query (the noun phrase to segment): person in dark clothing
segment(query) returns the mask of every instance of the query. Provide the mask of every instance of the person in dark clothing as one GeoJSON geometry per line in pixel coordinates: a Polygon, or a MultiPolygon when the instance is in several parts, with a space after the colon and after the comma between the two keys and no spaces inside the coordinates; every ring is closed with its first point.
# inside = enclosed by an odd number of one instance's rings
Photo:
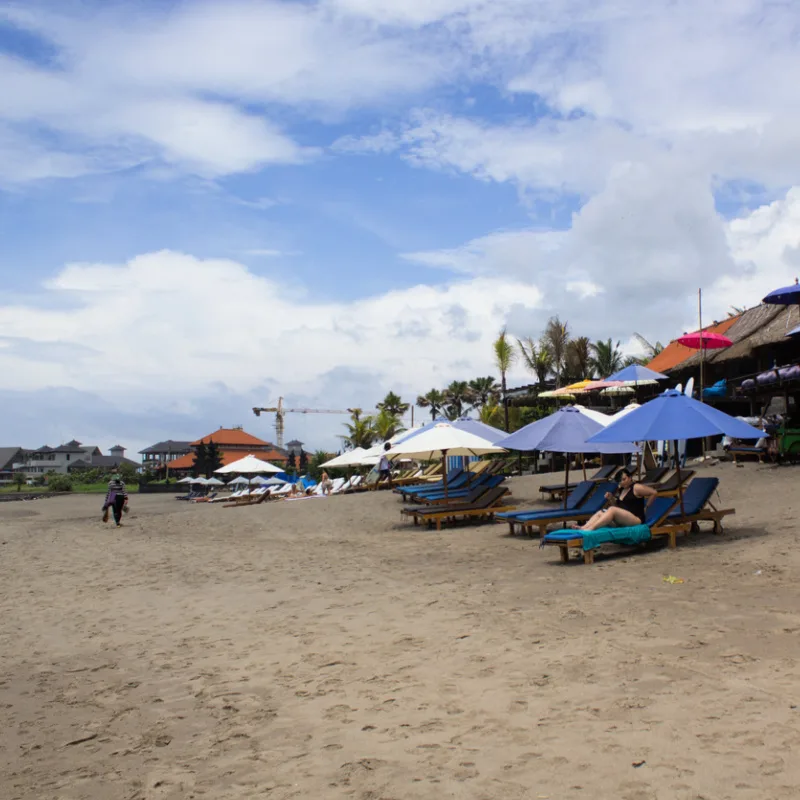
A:
{"type": "Polygon", "coordinates": [[[109,482],[108,489],[103,508],[103,521],[108,521],[109,509],[113,514],[116,527],[121,527],[121,521],[124,510],[127,510],[128,495],[124,484],[119,475],[114,474],[109,482]]]}
{"type": "Polygon", "coordinates": [[[631,472],[626,469],[621,472],[617,491],[613,494],[606,492],[606,499],[610,504],[608,508],[598,512],[581,527],[582,530],[594,530],[605,527],[626,527],[644,524],[646,506],[650,504],[657,495],[656,489],[634,482],[631,472]]]}

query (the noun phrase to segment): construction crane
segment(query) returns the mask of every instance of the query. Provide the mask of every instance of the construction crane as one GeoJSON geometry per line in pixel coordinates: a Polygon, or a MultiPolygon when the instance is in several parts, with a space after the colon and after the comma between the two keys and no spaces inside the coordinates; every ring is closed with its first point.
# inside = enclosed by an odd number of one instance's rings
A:
{"type": "Polygon", "coordinates": [[[311,414],[353,414],[353,409],[339,410],[313,409],[307,408],[285,408],[283,405],[283,399],[281,396],[276,407],[253,407],[253,412],[257,417],[263,413],[275,413],[275,419],[276,441],[278,448],[283,448],[284,430],[284,418],[286,413],[311,414]]]}

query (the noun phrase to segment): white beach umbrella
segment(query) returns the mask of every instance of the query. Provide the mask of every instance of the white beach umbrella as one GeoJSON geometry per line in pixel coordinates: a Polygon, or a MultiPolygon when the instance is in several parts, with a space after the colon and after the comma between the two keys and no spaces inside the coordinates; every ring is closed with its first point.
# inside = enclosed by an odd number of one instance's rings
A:
{"type": "Polygon", "coordinates": [[[224,482],[217,478],[213,477],[204,481],[207,486],[220,486],[224,485],[224,482]]]}
{"type": "Polygon", "coordinates": [[[321,467],[338,468],[353,466],[357,465],[361,463],[360,459],[366,452],[365,448],[358,447],[343,453],[322,464],[321,467]]]}
{"type": "Polygon", "coordinates": [[[177,481],[177,483],[184,484],[189,484],[193,483],[196,479],[190,476],[187,476],[177,481]]]}
{"type": "Polygon", "coordinates": [[[438,423],[431,428],[408,439],[395,443],[386,454],[390,459],[405,456],[427,460],[442,459],[444,492],[447,496],[446,464],[446,456],[475,456],[485,454],[506,452],[503,448],[497,447],[489,441],[479,436],[446,423],[438,423]]]}
{"type": "Polygon", "coordinates": [[[275,466],[252,455],[248,455],[243,458],[215,470],[217,474],[237,473],[246,474],[273,473],[279,473],[284,471],[283,469],[275,466]]]}
{"type": "Polygon", "coordinates": [[[249,479],[243,476],[239,476],[229,482],[229,485],[233,485],[240,484],[249,485],[250,481],[249,479]]]}
{"type": "Polygon", "coordinates": [[[612,417],[606,414],[579,405],[575,405],[576,410],[603,426],[607,426],[612,421],[612,417]]]}
{"type": "Polygon", "coordinates": [[[192,478],[191,482],[192,484],[196,484],[207,485],[207,479],[203,477],[198,477],[196,478],[192,478]]]}
{"type": "Polygon", "coordinates": [[[639,403],[632,402],[626,406],[618,411],[608,419],[611,421],[615,421],[625,416],[629,413],[640,407],[639,403]]]}

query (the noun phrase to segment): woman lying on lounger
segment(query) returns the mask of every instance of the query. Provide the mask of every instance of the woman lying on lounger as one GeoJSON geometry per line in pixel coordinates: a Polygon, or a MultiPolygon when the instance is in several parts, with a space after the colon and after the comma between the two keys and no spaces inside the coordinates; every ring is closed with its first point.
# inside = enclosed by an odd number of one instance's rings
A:
{"type": "Polygon", "coordinates": [[[594,514],[580,529],[585,530],[595,530],[606,527],[626,527],[644,524],[646,506],[650,504],[657,495],[656,490],[652,488],[633,481],[631,472],[625,469],[620,473],[619,486],[615,494],[606,493],[606,498],[611,505],[607,508],[594,514]]]}

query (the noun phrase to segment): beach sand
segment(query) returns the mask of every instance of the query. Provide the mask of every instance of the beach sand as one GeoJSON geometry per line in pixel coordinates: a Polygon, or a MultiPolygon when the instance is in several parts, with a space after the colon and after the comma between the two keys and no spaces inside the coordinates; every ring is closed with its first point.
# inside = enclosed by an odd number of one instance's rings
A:
{"type": "MultiPolygon", "coordinates": [[[[100,497],[72,497],[0,505],[0,795],[6,800],[132,800],[336,798],[403,800],[408,798],[696,800],[797,798],[800,788],[800,612],[797,469],[721,464],[706,471],[722,477],[722,505],[737,507],[722,537],[705,532],[680,539],[677,551],[664,548],[598,559],[595,565],[559,564],[557,548],[539,550],[537,540],[509,538],[503,525],[461,527],[436,533],[401,522],[398,497],[384,493],[276,503],[241,509],[182,504],[163,496],[131,497],[132,513],[121,530],[100,523],[100,497]]],[[[523,504],[536,501],[537,477],[511,480],[514,497],[523,504]]]]}

